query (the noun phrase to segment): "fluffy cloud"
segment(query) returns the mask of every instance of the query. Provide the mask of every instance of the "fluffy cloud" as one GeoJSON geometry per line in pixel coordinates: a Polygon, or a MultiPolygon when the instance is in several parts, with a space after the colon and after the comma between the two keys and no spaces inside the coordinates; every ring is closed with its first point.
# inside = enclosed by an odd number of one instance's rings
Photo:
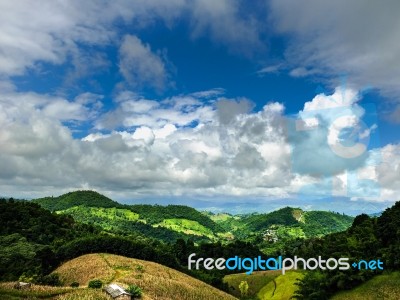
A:
{"type": "MultiPolygon", "coordinates": [[[[71,130],[63,122],[78,121],[88,113],[86,105],[93,105],[102,97],[91,94],[82,94],[72,101],[30,93],[8,92],[1,97],[0,124],[0,183],[3,193],[23,196],[25,191],[37,196],[80,188],[91,188],[125,197],[158,196],[184,196],[257,197],[280,198],[293,197],[297,192],[322,197],[348,190],[357,191],[350,195],[355,199],[364,193],[372,192],[371,188],[362,181],[350,181],[344,178],[354,170],[366,178],[372,178],[382,185],[382,196],[376,196],[372,200],[389,200],[398,194],[398,163],[400,159],[398,144],[387,146],[381,150],[384,163],[380,162],[374,153],[380,149],[370,150],[365,159],[354,165],[352,170],[325,155],[323,166],[336,170],[325,181],[313,176],[312,172],[301,172],[292,165],[298,157],[293,156],[294,146],[308,145],[320,149],[317,144],[324,140],[317,135],[310,135],[306,143],[288,139],[288,121],[284,114],[284,106],[279,103],[268,103],[261,111],[251,112],[248,100],[223,98],[220,93],[209,91],[173,97],[158,101],[145,99],[131,92],[123,92],[115,98],[117,107],[115,111],[103,114],[102,125],[113,114],[115,127],[94,132],[81,139],[74,138],[71,130]],[[376,164],[368,165],[365,161],[376,159],[376,164]],[[220,118],[230,111],[229,119],[220,118]],[[63,115],[61,111],[69,112],[63,115]]],[[[318,108],[324,108],[327,104],[322,101],[323,95],[318,95],[306,105],[299,118],[304,117],[305,112],[318,108]]],[[[316,161],[315,155],[304,159],[308,165],[316,161]]],[[[349,100],[344,102],[355,108],[358,102],[349,100]]],[[[352,98],[358,94],[349,90],[345,94],[352,98]]]]}
{"type": "Polygon", "coordinates": [[[400,76],[400,47],[398,42],[400,38],[400,24],[397,12],[400,8],[400,3],[396,1],[390,1],[384,6],[377,2],[366,3],[360,0],[350,2],[341,0],[328,2],[315,0],[303,2],[291,0],[275,0],[270,3],[272,21],[278,33],[289,34],[292,39],[285,58],[296,68],[292,71],[294,76],[306,76],[312,74],[317,74],[325,78],[328,73],[336,77],[340,74],[346,73],[349,80],[360,87],[371,86],[378,88],[386,95],[398,97],[400,91],[398,83],[400,76]]]}
{"type": "Polygon", "coordinates": [[[229,46],[230,52],[243,53],[246,55],[250,55],[263,48],[260,38],[260,34],[259,29],[261,25],[259,21],[249,13],[245,18],[239,15],[246,3],[236,0],[222,0],[218,1],[208,0],[196,0],[191,3],[190,9],[192,28],[192,36],[195,37],[201,36],[205,33],[215,41],[229,46]]]}
{"type": "MultiPolygon", "coordinates": [[[[40,68],[39,62],[55,64],[62,64],[71,56],[74,69],[68,75],[68,81],[91,72],[94,67],[99,68],[107,66],[106,58],[92,46],[105,46],[118,41],[119,37],[118,27],[114,24],[121,21],[135,29],[141,29],[151,25],[160,20],[170,27],[174,26],[177,18],[190,20],[189,30],[194,37],[210,36],[214,41],[236,49],[241,53],[248,53],[260,46],[259,34],[253,20],[244,18],[239,15],[240,6],[238,1],[195,1],[183,0],[161,1],[154,0],[150,1],[137,0],[133,1],[80,1],[74,0],[66,2],[60,1],[42,1],[33,3],[27,0],[15,2],[9,2],[1,1],[0,6],[0,46],[2,50],[0,54],[0,75],[7,76],[24,74],[27,69],[35,69],[40,68]],[[90,63],[91,71],[86,67],[90,63]],[[86,45],[91,47],[81,48],[86,45]]],[[[156,58],[148,53],[148,46],[129,38],[121,49],[129,52],[129,48],[147,56],[157,68],[161,67],[156,58]]],[[[135,56],[130,52],[131,59],[135,60],[135,56]]]]}
{"type": "Polygon", "coordinates": [[[106,113],[96,122],[96,128],[101,129],[114,129],[122,126],[127,128],[141,126],[146,126],[154,128],[161,128],[166,125],[170,124],[178,126],[187,126],[195,122],[202,123],[210,122],[214,118],[215,112],[211,105],[204,105],[202,101],[209,96],[208,92],[204,95],[196,94],[176,96],[159,101],[149,100],[131,92],[126,91],[119,94],[116,98],[118,105],[117,109],[106,113]]]}
{"type": "Polygon", "coordinates": [[[367,111],[357,103],[360,99],[360,95],[355,91],[347,88],[337,88],[333,95],[318,94],[312,101],[304,103],[304,109],[300,111],[297,119],[290,123],[289,130],[289,137],[291,142],[293,155],[293,167],[295,171],[301,174],[310,174],[314,176],[332,176],[347,171],[358,169],[364,165],[369,156],[368,147],[370,134],[376,129],[377,123],[367,124],[363,121],[366,113],[375,113],[367,111]]]}
{"type": "Polygon", "coordinates": [[[152,52],[150,46],[147,44],[143,44],[142,41],[135,36],[129,35],[125,35],[119,50],[120,60],[119,65],[120,71],[130,85],[136,87],[140,87],[146,84],[154,87],[159,90],[161,90],[165,87],[167,76],[166,68],[162,59],[160,56],[152,52]]]}
{"type": "Polygon", "coordinates": [[[122,93],[116,100],[122,123],[123,130],[106,133],[93,133],[80,140],[74,139],[71,130],[63,125],[64,121],[78,120],[87,113],[85,106],[98,100],[95,95],[84,94],[71,101],[59,98],[53,99],[49,96],[12,92],[1,99],[0,159],[4,166],[0,173],[0,184],[4,192],[29,191],[40,194],[62,189],[90,187],[105,191],[118,191],[125,190],[135,195],[196,195],[241,195],[262,193],[278,196],[286,193],[286,187],[291,181],[288,164],[289,150],[283,136],[282,120],[283,107],[276,104],[267,105],[262,112],[250,113],[246,104],[246,110],[238,109],[227,124],[220,122],[216,106],[223,112],[232,105],[240,106],[242,102],[230,101],[224,98],[218,105],[213,104],[219,99],[209,97],[220,94],[213,91],[173,97],[161,101],[145,100],[129,92],[122,93]],[[143,120],[143,115],[148,115],[148,123],[133,122],[132,118],[143,120]],[[25,104],[15,99],[25,99],[25,104]],[[129,126],[123,125],[128,120],[129,126]]]}

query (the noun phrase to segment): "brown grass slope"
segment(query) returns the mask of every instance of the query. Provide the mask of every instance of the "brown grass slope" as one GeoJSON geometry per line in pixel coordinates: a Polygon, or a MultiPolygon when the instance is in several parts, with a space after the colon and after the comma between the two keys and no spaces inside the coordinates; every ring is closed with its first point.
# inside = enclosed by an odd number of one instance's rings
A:
{"type": "MultiPolygon", "coordinates": [[[[67,286],[75,281],[79,282],[80,286],[86,286],[91,279],[100,279],[106,283],[115,282],[120,284],[125,287],[130,284],[134,284],[143,289],[143,300],[181,300],[224,300],[237,299],[232,296],[187,275],[180,272],[156,263],[109,254],[89,254],[74,259],[67,262],[54,271],[59,274],[62,281],[67,286]]],[[[64,295],[61,299],[76,299],[69,295],[64,295]]]]}

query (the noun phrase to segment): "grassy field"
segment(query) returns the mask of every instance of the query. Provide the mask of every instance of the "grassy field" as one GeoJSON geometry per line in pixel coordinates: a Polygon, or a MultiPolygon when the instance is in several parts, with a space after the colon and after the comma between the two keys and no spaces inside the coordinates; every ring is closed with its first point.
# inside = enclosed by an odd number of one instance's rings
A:
{"type": "Polygon", "coordinates": [[[339,293],[330,299],[334,300],[374,300],[379,299],[392,300],[396,300],[400,299],[400,272],[393,272],[393,273],[375,276],[375,277],[361,285],[349,291],[339,293]]]}
{"type": "Polygon", "coordinates": [[[250,275],[244,273],[228,275],[224,277],[224,282],[228,284],[230,288],[230,293],[237,297],[241,296],[239,288],[238,288],[241,281],[247,281],[249,286],[248,295],[251,299],[252,298],[256,299],[258,292],[265,286],[281,274],[281,271],[261,271],[259,272],[255,272],[250,275]]]}
{"type": "Polygon", "coordinates": [[[112,220],[118,220],[137,221],[139,218],[139,214],[132,212],[131,210],[119,208],[107,208],[95,207],[75,206],[77,207],[72,207],[68,209],[60,211],[57,211],[57,213],[68,214],[75,216],[76,214],[85,216],[89,214],[101,218],[112,220]]]}
{"type": "MultiPolygon", "coordinates": [[[[236,298],[187,275],[156,263],[107,254],[90,254],[79,257],[68,262],[54,271],[59,274],[65,285],[69,285],[73,280],[79,282],[80,286],[86,286],[90,280],[97,278],[107,283],[112,282],[116,282],[124,286],[134,284],[143,289],[143,300],[159,299],[168,300],[184,299],[197,300],[228,300],[236,298]]],[[[57,298],[64,300],[87,299],[77,297],[76,292],[73,294],[68,294],[61,298],[57,298]]],[[[83,290],[79,293],[88,293],[87,290],[83,290]]]]}
{"type": "Polygon", "coordinates": [[[302,278],[303,274],[300,272],[291,271],[286,273],[285,275],[280,275],[275,278],[276,290],[274,282],[270,282],[266,285],[259,291],[257,295],[260,300],[274,299],[279,300],[289,300],[294,294],[297,288],[296,284],[297,280],[302,278]]]}
{"type": "Polygon", "coordinates": [[[206,236],[212,239],[213,238],[215,237],[212,231],[208,228],[202,225],[196,221],[185,219],[174,218],[170,219],[166,219],[161,222],[155,226],[159,226],[167,228],[178,232],[182,232],[186,234],[191,234],[201,236],[206,236]]]}
{"type": "Polygon", "coordinates": [[[280,270],[278,271],[265,271],[255,272],[249,275],[244,274],[246,273],[229,275],[225,276],[224,280],[230,287],[230,292],[237,297],[241,296],[239,288],[240,281],[247,281],[249,287],[248,292],[248,299],[255,299],[264,300],[268,299],[287,300],[293,296],[297,287],[294,283],[304,275],[300,272],[291,271],[283,275],[280,270]],[[276,290],[275,287],[274,280],[276,284],[276,290]]]}
{"type": "Polygon", "coordinates": [[[110,298],[100,289],[91,289],[87,288],[88,282],[94,279],[101,279],[105,284],[113,282],[125,287],[131,284],[135,284],[141,288],[143,292],[143,300],[234,300],[236,298],[185,274],[156,263],[134,259],[108,254],[89,254],[77,258],[67,262],[54,271],[59,274],[62,281],[66,287],[35,286],[26,290],[17,290],[13,288],[14,283],[0,283],[0,299],[5,300],[28,299],[32,300],[41,299],[66,300],[109,300],[110,298]],[[79,288],[73,288],[67,287],[73,282],[79,282],[79,288]]]}
{"type": "Polygon", "coordinates": [[[69,293],[75,292],[72,288],[62,287],[56,287],[33,285],[30,289],[24,290],[25,289],[19,290],[13,288],[15,283],[13,281],[8,283],[0,283],[0,299],[4,300],[25,299],[35,300],[38,299],[61,299],[58,297],[64,296],[69,293]]]}

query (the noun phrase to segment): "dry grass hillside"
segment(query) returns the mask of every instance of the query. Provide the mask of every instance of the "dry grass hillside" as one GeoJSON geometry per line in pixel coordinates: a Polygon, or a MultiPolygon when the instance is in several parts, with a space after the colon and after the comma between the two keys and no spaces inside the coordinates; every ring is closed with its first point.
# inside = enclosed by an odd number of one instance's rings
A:
{"type": "MultiPolygon", "coordinates": [[[[79,257],[67,262],[54,271],[59,274],[62,281],[67,287],[74,281],[79,282],[81,287],[86,286],[91,279],[100,279],[105,283],[115,282],[125,286],[132,284],[139,286],[143,291],[143,300],[175,300],[179,299],[198,300],[212,300],[237,299],[232,296],[187,275],[156,263],[109,254],[90,254],[79,257]]],[[[89,294],[91,290],[85,289],[80,289],[73,293],[66,294],[58,298],[63,300],[86,299],[92,299],[89,294]],[[80,298],[76,293],[81,293],[80,298]]]]}

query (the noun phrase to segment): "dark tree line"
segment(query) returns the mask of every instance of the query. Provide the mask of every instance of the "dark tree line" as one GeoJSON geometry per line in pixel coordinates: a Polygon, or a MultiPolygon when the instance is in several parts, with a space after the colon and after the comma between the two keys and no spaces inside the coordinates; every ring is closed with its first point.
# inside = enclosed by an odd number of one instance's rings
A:
{"type": "MultiPolygon", "coordinates": [[[[290,257],[295,255],[306,258],[321,256],[338,258],[343,257],[348,257],[350,263],[362,260],[373,260],[380,259],[386,271],[400,270],[400,202],[397,202],[394,206],[385,210],[380,217],[370,217],[364,214],[357,216],[349,229],[343,232],[331,234],[321,238],[310,239],[302,241],[298,240],[287,246],[281,254],[290,257]]],[[[373,277],[375,275],[380,274],[383,270],[360,270],[352,268],[349,270],[341,271],[339,270],[306,272],[304,279],[299,284],[300,288],[297,295],[297,299],[327,299],[340,290],[351,289],[373,277]]]]}

